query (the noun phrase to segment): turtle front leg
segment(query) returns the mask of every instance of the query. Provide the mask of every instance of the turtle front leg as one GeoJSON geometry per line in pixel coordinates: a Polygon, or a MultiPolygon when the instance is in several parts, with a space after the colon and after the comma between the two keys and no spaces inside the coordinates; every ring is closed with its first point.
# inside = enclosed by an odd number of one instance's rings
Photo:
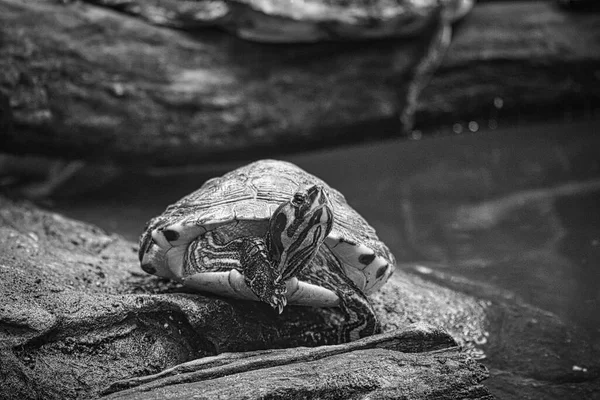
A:
{"type": "Polygon", "coordinates": [[[240,298],[253,299],[252,294],[262,301],[270,305],[281,313],[287,302],[286,294],[287,288],[280,274],[269,260],[264,239],[257,237],[249,237],[233,240],[223,244],[214,232],[208,232],[190,243],[184,254],[184,263],[183,280],[187,286],[197,287],[199,289],[226,296],[240,298]],[[218,274],[209,274],[214,272],[218,274]]]}
{"type": "Polygon", "coordinates": [[[286,293],[287,289],[284,281],[269,259],[267,247],[264,239],[256,237],[242,239],[240,250],[240,263],[242,268],[246,283],[251,290],[258,296],[260,300],[269,304],[281,314],[287,303],[286,293]]]}

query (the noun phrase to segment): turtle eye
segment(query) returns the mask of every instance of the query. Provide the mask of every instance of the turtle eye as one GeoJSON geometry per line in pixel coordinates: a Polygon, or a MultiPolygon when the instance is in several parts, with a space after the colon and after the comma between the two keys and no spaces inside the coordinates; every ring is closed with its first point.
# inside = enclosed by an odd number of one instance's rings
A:
{"type": "Polygon", "coordinates": [[[298,207],[302,205],[306,200],[306,196],[304,194],[300,193],[296,193],[293,197],[292,202],[293,205],[298,207]]]}

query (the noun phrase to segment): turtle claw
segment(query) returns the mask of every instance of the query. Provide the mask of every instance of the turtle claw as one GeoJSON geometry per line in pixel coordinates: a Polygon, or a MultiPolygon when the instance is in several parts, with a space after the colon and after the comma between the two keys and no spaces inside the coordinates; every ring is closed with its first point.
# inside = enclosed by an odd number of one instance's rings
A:
{"type": "Polygon", "coordinates": [[[279,296],[273,295],[271,298],[270,304],[280,315],[283,311],[283,310],[287,304],[287,300],[285,296],[279,296]]]}
{"type": "Polygon", "coordinates": [[[269,304],[281,314],[283,310],[287,304],[287,297],[285,296],[287,292],[287,288],[285,284],[281,282],[281,276],[275,280],[275,287],[270,299],[269,304]]]}

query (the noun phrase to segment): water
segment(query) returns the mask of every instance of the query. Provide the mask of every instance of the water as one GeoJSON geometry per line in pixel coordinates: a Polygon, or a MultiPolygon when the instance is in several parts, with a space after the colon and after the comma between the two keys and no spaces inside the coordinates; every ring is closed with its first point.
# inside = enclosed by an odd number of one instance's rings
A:
{"type": "MultiPolygon", "coordinates": [[[[409,141],[397,140],[282,157],[317,175],[346,195],[347,201],[370,222],[396,255],[401,267],[446,286],[491,300],[496,304],[495,318],[491,318],[485,362],[493,373],[487,383],[499,398],[592,398],[600,388],[598,364],[594,364],[600,350],[600,140],[598,124],[589,123],[541,126],[409,141]],[[507,315],[528,313],[522,310],[533,310],[544,318],[527,316],[527,324],[542,325],[527,333],[527,326],[514,329],[507,315]],[[520,360],[518,346],[529,346],[534,340],[541,350],[524,351],[520,360]]],[[[197,188],[207,179],[243,164],[239,162],[181,170],[126,173],[96,191],[58,200],[56,210],[75,218],[88,221],[135,241],[147,219],[160,213],[169,204],[197,188]]]]}

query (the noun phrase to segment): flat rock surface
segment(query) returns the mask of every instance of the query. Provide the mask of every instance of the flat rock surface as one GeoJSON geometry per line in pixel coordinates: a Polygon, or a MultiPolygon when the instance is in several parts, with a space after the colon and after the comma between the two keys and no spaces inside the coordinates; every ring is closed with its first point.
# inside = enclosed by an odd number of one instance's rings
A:
{"type": "MultiPolygon", "coordinates": [[[[279,317],[266,305],[253,302],[233,301],[187,293],[182,288],[141,273],[133,244],[99,229],[29,205],[0,198],[0,298],[0,353],[3,382],[1,395],[5,398],[84,398],[96,396],[112,382],[131,377],[153,374],[183,362],[224,352],[278,348],[318,343],[320,331],[334,328],[341,318],[337,310],[290,307],[279,317]]],[[[294,364],[283,367],[290,379],[295,375],[300,388],[310,384],[315,393],[346,389],[361,394],[365,388],[395,397],[409,388],[398,384],[405,374],[419,379],[420,385],[410,389],[415,398],[425,398],[427,382],[441,378],[445,383],[439,388],[452,398],[485,398],[488,391],[478,383],[487,375],[466,353],[457,352],[455,340],[440,328],[410,328],[413,322],[424,321],[434,326],[447,326],[458,342],[473,350],[473,342],[485,335],[484,305],[471,298],[407,276],[406,280],[392,280],[373,300],[387,333],[399,332],[400,338],[380,362],[386,373],[384,377],[374,369],[361,375],[359,366],[384,354],[372,349],[360,348],[348,354],[349,369],[344,379],[362,383],[339,389],[333,375],[316,381],[298,372],[305,368],[312,371],[314,361],[332,372],[345,356],[303,358],[304,367],[294,364]],[[443,371],[450,375],[442,379],[443,371]]],[[[290,388],[276,377],[268,364],[257,370],[243,369],[222,381],[264,376],[268,383],[265,387],[272,391],[277,387],[290,388]]],[[[195,391],[198,384],[176,388],[181,395],[195,391]]],[[[211,390],[233,390],[232,386],[223,387],[211,380],[211,390]]],[[[264,360],[268,354],[262,353],[259,359],[264,360]]]]}
{"type": "MultiPolygon", "coordinates": [[[[398,117],[407,107],[407,92],[417,64],[438,33],[434,23],[419,38],[352,43],[323,43],[311,45],[264,45],[246,42],[224,31],[198,29],[190,33],[157,27],[136,18],[80,2],[35,1],[0,0],[0,126],[11,125],[0,138],[1,150],[17,154],[34,153],[64,158],[147,165],[188,165],[217,160],[255,157],[267,153],[287,151],[401,135],[403,130],[398,117]]],[[[455,122],[474,120],[478,125],[494,127],[510,119],[589,116],[596,112],[600,97],[597,71],[600,64],[599,13],[567,13],[550,2],[503,2],[478,4],[458,27],[445,61],[419,99],[415,126],[426,131],[452,126],[455,122]]]]}

